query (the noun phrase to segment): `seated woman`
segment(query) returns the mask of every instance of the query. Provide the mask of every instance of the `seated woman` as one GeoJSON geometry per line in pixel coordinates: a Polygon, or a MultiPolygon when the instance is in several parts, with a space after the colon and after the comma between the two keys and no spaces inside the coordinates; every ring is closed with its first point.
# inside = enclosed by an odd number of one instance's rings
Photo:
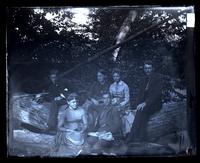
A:
{"type": "Polygon", "coordinates": [[[130,97],[129,92],[129,88],[127,84],[123,81],[121,79],[121,73],[119,69],[114,69],[112,73],[113,78],[114,82],[114,83],[110,85],[109,91],[111,95],[112,99],[112,104],[115,105],[118,110],[119,111],[123,111],[127,108],[129,107],[129,99],[130,97]]]}
{"type": "Polygon", "coordinates": [[[93,131],[96,126],[97,119],[99,112],[99,111],[101,108],[102,103],[103,103],[102,99],[102,95],[109,92],[109,89],[110,83],[107,79],[107,74],[105,70],[103,69],[99,69],[97,72],[97,79],[91,86],[88,92],[88,97],[89,97],[83,105],[83,109],[84,107],[87,112],[88,118],[88,131],[93,131]]]}
{"type": "Polygon", "coordinates": [[[58,125],[58,132],[55,139],[56,151],[54,154],[57,156],[73,156],[78,155],[79,152],[81,152],[82,145],[84,144],[85,136],[85,131],[87,127],[87,120],[85,112],[82,108],[78,106],[78,100],[77,102],[78,95],[75,93],[70,93],[67,98],[68,107],[65,109],[59,120],[58,125]]]}
{"type": "Polygon", "coordinates": [[[130,105],[129,101],[130,97],[129,92],[129,88],[127,84],[123,81],[121,79],[121,71],[117,68],[113,70],[112,74],[114,82],[114,83],[110,85],[109,91],[111,95],[112,100],[112,104],[120,113],[120,115],[122,119],[122,128],[124,136],[128,131],[127,126],[130,124],[127,124],[126,115],[127,113],[128,115],[130,105]]]}
{"type": "Polygon", "coordinates": [[[98,69],[97,76],[97,81],[94,82],[91,87],[89,91],[89,97],[91,101],[92,101],[94,105],[99,105],[99,100],[101,103],[102,96],[104,93],[108,93],[109,92],[109,88],[110,84],[107,79],[106,71],[104,69],[100,69],[99,71],[98,69]]]}

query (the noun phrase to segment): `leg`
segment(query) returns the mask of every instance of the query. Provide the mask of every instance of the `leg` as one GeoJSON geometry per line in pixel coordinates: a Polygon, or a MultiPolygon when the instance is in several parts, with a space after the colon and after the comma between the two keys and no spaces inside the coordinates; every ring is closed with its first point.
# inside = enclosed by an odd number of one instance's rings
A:
{"type": "Polygon", "coordinates": [[[102,151],[108,152],[108,151],[110,148],[112,144],[110,141],[103,140],[99,140],[94,144],[93,149],[93,151],[96,153],[101,154],[104,152],[102,151]]]}
{"type": "Polygon", "coordinates": [[[131,128],[131,130],[127,139],[128,142],[135,141],[139,139],[141,139],[145,137],[146,126],[148,121],[148,117],[149,117],[145,112],[138,110],[136,113],[135,119],[131,128]]]}
{"type": "Polygon", "coordinates": [[[140,141],[144,141],[147,140],[147,124],[149,120],[149,115],[145,113],[144,113],[142,117],[141,124],[140,122],[140,127],[137,135],[137,139],[140,141]]]}
{"type": "Polygon", "coordinates": [[[51,130],[57,130],[57,125],[58,121],[57,116],[58,118],[58,107],[56,102],[54,101],[53,101],[50,106],[49,111],[49,117],[47,125],[48,123],[48,129],[51,130]]]}
{"type": "Polygon", "coordinates": [[[89,136],[86,138],[86,140],[83,146],[83,152],[81,153],[87,154],[91,154],[89,153],[93,152],[92,148],[94,145],[98,140],[98,138],[97,137],[89,136]]]}
{"type": "Polygon", "coordinates": [[[129,135],[127,139],[128,142],[132,141],[137,137],[137,133],[140,128],[141,118],[142,118],[141,111],[137,111],[136,114],[135,118],[130,131],[129,135]]]}

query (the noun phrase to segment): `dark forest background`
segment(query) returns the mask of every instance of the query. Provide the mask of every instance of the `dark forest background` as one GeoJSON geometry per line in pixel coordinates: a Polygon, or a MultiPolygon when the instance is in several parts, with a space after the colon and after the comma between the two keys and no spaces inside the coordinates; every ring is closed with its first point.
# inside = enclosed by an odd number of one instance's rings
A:
{"type": "MultiPolygon", "coordinates": [[[[126,38],[146,28],[159,20],[163,20],[173,15],[172,19],[144,33],[123,45],[120,50],[116,61],[111,60],[113,51],[104,54],[89,63],[82,66],[61,78],[62,80],[74,86],[78,92],[86,92],[94,80],[96,80],[96,73],[99,68],[105,68],[111,74],[113,67],[121,67],[123,74],[123,80],[129,85],[131,92],[131,99],[136,96],[141,77],[143,76],[143,60],[150,59],[154,62],[155,71],[163,75],[164,81],[164,87],[163,92],[164,96],[163,101],[171,101],[171,91],[175,88],[182,90],[186,89],[185,78],[185,73],[184,66],[186,62],[184,55],[187,41],[186,30],[186,13],[179,14],[182,8],[176,9],[172,8],[167,10],[148,8],[89,8],[89,20],[87,24],[78,24],[72,21],[74,13],[64,8],[8,8],[7,12],[8,16],[7,25],[7,46],[8,54],[7,58],[8,64],[9,93],[13,94],[21,92],[30,93],[38,93],[42,91],[43,87],[41,83],[44,83],[48,76],[50,69],[57,68],[62,73],[69,70],[84,61],[94,56],[99,52],[111,46],[116,44],[116,38],[122,25],[128,14],[131,10],[135,10],[137,15],[133,23],[131,23],[130,30],[126,38]],[[57,15],[51,21],[45,18],[48,13],[57,15]]],[[[178,97],[181,101],[182,96],[178,97]]]]}

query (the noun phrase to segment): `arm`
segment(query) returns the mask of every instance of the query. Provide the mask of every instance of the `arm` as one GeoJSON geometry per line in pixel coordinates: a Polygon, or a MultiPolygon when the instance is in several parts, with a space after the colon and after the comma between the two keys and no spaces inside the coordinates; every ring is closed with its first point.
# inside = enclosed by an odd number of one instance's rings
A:
{"type": "Polygon", "coordinates": [[[95,89],[96,83],[93,83],[93,84],[90,88],[89,90],[88,97],[90,100],[90,102],[91,100],[94,105],[98,105],[98,101],[95,99],[95,89]]]}
{"type": "Polygon", "coordinates": [[[148,105],[148,107],[154,104],[157,100],[161,98],[162,94],[162,81],[160,77],[156,77],[151,85],[152,85],[149,91],[151,91],[149,92],[153,94],[149,96],[148,96],[145,101],[147,107],[148,105]]]}
{"type": "Polygon", "coordinates": [[[88,97],[91,98],[94,94],[94,88],[96,83],[94,82],[90,88],[89,87],[88,97]]]}
{"type": "Polygon", "coordinates": [[[112,89],[112,85],[110,85],[109,90],[109,92],[111,96],[111,98],[113,98],[112,89]]]}
{"type": "Polygon", "coordinates": [[[129,103],[130,98],[129,89],[128,85],[125,85],[124,93],[125,95],[123,103],[122,101],[121,104],[123,106],[129,103]]]}
{"type": "Polygon", "coordinates": [[[64,127],[63,127],[65,120],[65,111],[60,117],[59,121],[58,122],[58,129],[61,131],[66,131],[68,130],[64,127]]]}
{"type": "Polygon", "coordinates": [[[82,111],[82,115],[83,127],[82,132],[83,132],[87,129],[88,125],[87,116],[86,112],[84,110],[82,111]]]}
{"type": "Polygon", "coordinates": [[[113,85],[110,85],[109,90],[109,91],[111,98],[111,104],[114,105],[118,102],[117,101],[115,97],[114,99],[113,90],[113,85]]]}
{"type": "Polygon", "coordinates": [[[124,106],[129,103],[130,98],[129,89],[128,85],[125,85],[124,92],[125,96],[124,101],[119,104],[122,106],[124,106]]]}
{"type": "Polygon", "coordinates": [[[137,108],[138,105],[143,102],[144,91],[145,87],[144,89],[145,85],[145,82],[143,78],[142,80],[140,80],[138,93],[136,97],[135,101],[133,105],[133,108],[137,108]]]}

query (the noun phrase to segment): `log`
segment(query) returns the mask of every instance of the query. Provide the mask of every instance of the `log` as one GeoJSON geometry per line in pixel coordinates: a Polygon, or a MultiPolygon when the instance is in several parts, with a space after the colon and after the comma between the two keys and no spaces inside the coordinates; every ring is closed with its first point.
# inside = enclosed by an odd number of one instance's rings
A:
{"type": "Polygon", "coordinates": [[[14,136],[14,140],[18,142],[20,142],[32,144],[39,144],[45,148],[45,147],[49,147],[48,148],[54,145],[54,137],[56,136],[51,135],[35,133],[30,131],[26,129],[23,129],[19,130],[14,130],[13,134],[14,136]]]}
{"type": "MultiPolygon", "coordinates": [[[[37,101],[35,97],[38,95],[36,94],[25,94],[21,96],[14,96],[16,97],[12,99],[12,105],[10,109],[13,110],[13,113],[10,112],[10,114],[14,114],[12,116],[12,120],[9,121],[9,122],[14,129],[17,129],[21,127],[21,124],[27,124],[42,130],[48,128],[47,123],[49,116],[49,111],[50,103],[45,102],[41,104],[37,103],[37,101]]],[[[92,103],[87,100],[83,105],[82,107],[85,108],[86,111],[91,104],[92,103]]],[[[66,105],[62,105],[59,109],[58,118],[59,120],[59,117],[62,113],[66,107],[66,105]]]]}
{"type": "Polygon", "coordinates": [[[54,145],[54,136],[50,135],[42,134],[35,133],[25,129],[17,129],[13,131],[13,137],[14,141],[13,142],[12,147],[10,147],[9,155],[22,157],[26,156],[49,156],[49,154],[54,145]]]}
{"type": "MultiPolygon", "coordinates": [[[[147,133],[149,140],[153,142],[163,136],[186,129],[187,116],[186,113],[186,101],[179,101],[181,102],[177,102],[167,103],[163,104],[162,109],[151,117],[147,128],[147,133]]],[[[44,130],[47,126],[47,121],[49,114],[49,103],[38,104],[35,100],[35,95],[29,95],[25,96],[24,96],[13,99],[13,112],[14,124],[26,123],[39,128],[44,130]]],[[[61,106],[59,114],[60,114],[65,106],[61,106]]],[[[84,103],[83,107],[87,108],[84,103]]],[[[13,121],[10,121],[11,124],[13,121]]]]}
{"type": "MultiPolygon", "coordinates": [[[[12,123],[13,129],[13,136],[14,144],[18,143],[22,143],[24,145],[22,146],[15,145],[19,148],[23,148],[20,150],[25,150],[28,155],[36,155],[41,153],[41,148],[46,153],[54,143],[54,136],[43,134],[38,134],[16,126],[16,124],[26,123],[41,129],[45,129],[47,126],[47,121],[49,113],[48,109],[49,105],[48,103],[38,104],[35,100],[35,95],[27,95],[25,96],[21,96],[13,99],[13,116],[12,116],[14,120],[10,120],[9,123],[12,123]]],[[[148,141],[151,142],[161,144],[166,138],[166,143],[170,135],[186,130],[186,122],[187,118],[186,109],[186,101],[181,101],[179,102],[167,103],[163,104],[162,109],[158,112],[153,115],[148,123],[147,129],[148,141]]],[[[62,106],[59,112],[59,117],[64,110],[66,106],[62,106]]],[[[132,148],[132,154],[136,154],[139,152],[132,148]]],[[[84,103],[83,107],[87,108],[90,103],[84,103]]],[[[159,148],[160,152],[163,150],[159,148]]],[[[176,153],[178,150],[176,147],[176,153]]],[[[142,152],[143,147],[141,147],[142,152]]],[[[157,146],[155,150],[157,150],[157,146]]],[[[168,141],[169,142],[172,140],[168,141]]]]}
{"type": "Polygon", "coordinates": [[[177,102],[167,103],[163,104],[162,109],[158,112],[153,115],[148,123],[147,129],[147,133],[149,141],[154,142],[160,138],[169,134],[176,133],[181,131],[186,130],[187,122],[186,105],[186,101],[179,101],[181,102],[177,102]]]}
{"type": "MultiPolygon", "coordinates": [[[[47,122],[49,115],[49,109],[50,103],[48,103],[38,104],[35,99],[35,97],[36,95],[28,94],[25,95],[13,98],[13,109],[12,107],[13,113],[13,120],[14,120],[13,126],[14,126],[23,122],[39,128],[39,129],[43,129],[47,128],[47,122]]],[[[10,121],[11,124],[13,121],[10,121]]],[[[18,125],[17,127],[19,127],[18,125]]]]}

